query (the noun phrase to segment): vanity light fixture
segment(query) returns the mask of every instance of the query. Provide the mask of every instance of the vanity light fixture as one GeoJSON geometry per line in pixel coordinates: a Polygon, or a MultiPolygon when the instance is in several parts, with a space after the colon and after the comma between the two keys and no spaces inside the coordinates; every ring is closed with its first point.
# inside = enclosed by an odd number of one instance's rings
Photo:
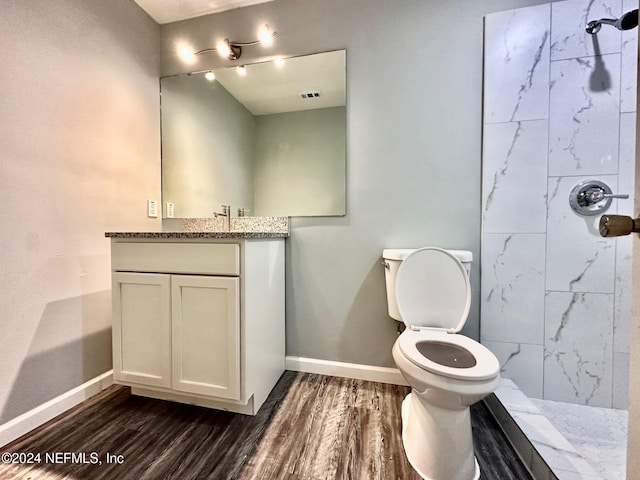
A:
{"type": "Polygon", "coordinates": [[[240,76],[246,76],[247,72],[247,71],[244,65],[240,66],[237,66],[236,69],[236,73],[240,76]]]}
{"type": "Polygon", "coordinates": [[[215,80],[216,77],[214,72],[213,71],[209,71],[205,73],[205,77],[208,81],[212,81],[215,80]]]}
{"type": "Polygon", "coordinates": [[[258,39],[254,41],[244,42],[230,41],[228,38],[218,41],[215,48],[208,48],[196,52],[192,55],[198,56],[210,52],[216,52],[221,56],[230,60],[236,60],[240,58],[242,53],[242,48],[260,44],[264,46],[271,46],[277,33],[278,32],[272,30],[268,24],[264,24],[258,31],[258,39]]]}

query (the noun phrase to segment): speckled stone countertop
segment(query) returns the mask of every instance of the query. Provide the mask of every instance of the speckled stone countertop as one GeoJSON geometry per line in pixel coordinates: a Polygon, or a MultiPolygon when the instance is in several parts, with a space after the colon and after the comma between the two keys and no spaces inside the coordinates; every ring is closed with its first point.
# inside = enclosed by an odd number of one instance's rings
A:
{"type": "Polygon", "coordinates": [[[239,239],[254,239],[285,238],[289,236],[289,217],[232,217],[230,223],[230,231],[224,231],[222,218],[195,218],[183,219],[183,230],[150,232],[108,232],[104,235],[110,238],[145,238],[168,239],[190,238],[239,239]]]}
{"type": "MultiPolygon", "coordinates": [[[[240,232],[247,233],[251,232],[268,233],[289,233],[289,217],[231,217],[229,232],[240,232]]],[[[223,222],[223,218],[183,218],[183,230],[189,232],[219,232],[224,231],[223,222]]]]}
{"type": "Polygon", "coordinates": [[[173,232],[164,231],[160,232],[106,232],[105,236],[111,238],[134,238],[167,239],[193,238],[242,239],[257,239],[280,238],[286,238],[290,234],[281,232],[212,232],[214,231],[198,232],[175,231],[173,232]]]}

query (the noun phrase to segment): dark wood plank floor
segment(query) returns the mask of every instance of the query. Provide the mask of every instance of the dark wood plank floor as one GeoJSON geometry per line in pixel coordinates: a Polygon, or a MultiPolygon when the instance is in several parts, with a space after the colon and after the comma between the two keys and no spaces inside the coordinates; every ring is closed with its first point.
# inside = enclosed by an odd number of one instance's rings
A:
{"type": "MultiPolygon", "coordinates": [[[[253,456],[249,458],[240,480],[323,480],[342,479],[375,480],[420,480],[420,476],[412,469],[405,456],[401,438],[401,402],[411,390],[407,387],[310,374],[298,374],[291,388],[291,393],[284,398],[280,409],[271,422],[253,456]]],[[[526,480],[531,478],[511,447],[495,420],[484,404],[480,403],[472,406],[472,429],[476,454],[481,470],[481,480],[526,480]]]]}
{"type": "MultiPolygon", "coordinates": [[[[41,453],[41,461],[34,464],[0,464],[0,479],[43,479],[47,480],[116,479],[314,480],[319,479],[420,480],[407,462],[402,446],[400,430],[400,403],[409,390],[405,387],[316,375],[285,372],[259,413],[253,417],[132,396],[125,387],[114,386],[4,448],[0,452],[41,453]],[[45,453],[85,453],[87,463],[78,463],[78,458],[60,463],[46,461],[45,453]],[[106,462],[106,453],[123,456],[123,464],[106,462]],[[91,452],[96,452],[102,464],[92,464],[91,452]]],[[[510,447],[489,411],[481,403],[472,407],[473,436],[483,480],[524,480],[530,478],[510,447]]]]}

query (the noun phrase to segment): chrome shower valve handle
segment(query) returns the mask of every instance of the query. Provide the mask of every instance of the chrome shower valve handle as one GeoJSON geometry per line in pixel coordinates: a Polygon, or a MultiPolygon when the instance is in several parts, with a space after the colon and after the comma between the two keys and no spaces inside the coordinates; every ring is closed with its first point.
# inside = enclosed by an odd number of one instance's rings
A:
{"type": "Polygon", "coordinates": [[[589,193],[591,202],[596,203],[608,198],[615,199],[626,199],[630,198],[628,194],[619,194],[605,193],[602,189],[598,189],[594,190],[589,193]]]}
{"type": "Polygon", "coordinates": [[[569,202],[572,209],[578,214],[588,216],[596,215],[602,213],[608,209],[613,199],[625,199],[629,198],[629,194],[613,194],[611,188],[606,184],[598,180],[585,180],[575,185],[569,196],[569,202]]]}

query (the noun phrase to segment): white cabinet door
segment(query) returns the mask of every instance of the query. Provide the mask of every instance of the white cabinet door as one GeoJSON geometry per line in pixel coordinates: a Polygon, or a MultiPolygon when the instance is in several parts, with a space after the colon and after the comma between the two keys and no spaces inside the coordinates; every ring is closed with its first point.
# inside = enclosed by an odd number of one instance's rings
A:
{"type": "Polygon", "coordinates": [[[113,313],[113,355],[114,379],[126,382],[132,382],[152,386],[171,387],[171,296],[169,275],[140,273],[116,273],[112,275],[113,313]]]}
{"type": "Polygon", "coordinates": [[[239,278],[226,277],[171,275],[172,299],[172,322],[173,388],[179,391],[231,399],[240,399],[240,355],[239,278]]]}

